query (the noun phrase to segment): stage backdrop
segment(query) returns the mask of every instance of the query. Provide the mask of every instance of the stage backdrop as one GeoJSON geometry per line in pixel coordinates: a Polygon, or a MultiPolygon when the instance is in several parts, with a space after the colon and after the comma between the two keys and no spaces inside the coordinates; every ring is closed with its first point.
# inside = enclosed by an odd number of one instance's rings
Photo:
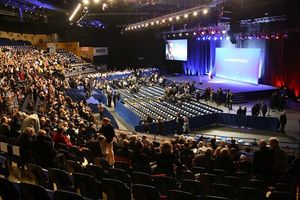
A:
{"type": "Polygon", "coordinates": [[[186,62],[183,62],[184,73],[187,75],[203,75],[209,73],[215,74],[216,72],[215,66],[216,48],[256,48],[260,49],[260,55],[259,78],[258,83],[273,85],[279,87],[285,86],[289,89],[293,91],[296,97],[300,95],[300,67],[299,63],[300,47],[300,39],[296,33],[289,34],[289,39],[271,40],[238,40],[237,44],[232,44],[227,40],[199,40],[196,38],[189,39],[188,44],[188,58],[186,62]]]}

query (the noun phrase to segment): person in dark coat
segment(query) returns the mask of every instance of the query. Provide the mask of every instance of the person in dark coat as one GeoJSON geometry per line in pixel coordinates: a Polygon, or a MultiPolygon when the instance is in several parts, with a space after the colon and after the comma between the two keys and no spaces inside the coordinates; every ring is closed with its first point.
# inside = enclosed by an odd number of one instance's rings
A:
{"type": "Polygon", "coordinates": [[[193,161],[193,167],[203,167],[209,171],[207,172],[212,172],[214,168],[215,162],[212,158],[213,150],[210,148],[208,148],[206,149],[204,154],[200,154],[196,155],[193,161]]]}
{"type": "Polygon", "coordinates": [[[173,166],[174,164],[178,166],[179,165],[179,161],[178,161],[173,153],[173,149],[172,144],[168,141],[163,142],[160,147],[160,152],[156,157],[157,169],[167,173],[167,175],[175,176],[174,175],[174,170],[173,166]]]}
{"type": "Polygon", "coordinates": [[[107,153],[106,158],[109,163],[112,164],[114,163],[114,159],[113,144],[113,138],[115,137],[115,133],[114,129],[110,123],[110,119],[106,118],[103,118],[102,125],[99,131],[101,133],[105,136],[105,142],[106,140],[105,147],[105,152],[107,153]]]}
{"type": "Polygon", "coordinates": [[[34,144],[33,148],[37,155],[38,155],[39,161],[38,165],[39,165],[44,168],[54,167],[56,152],[52,144],[51,139],[46,136],[48,134],[43,130],[41,128],[37,135],[36,140],[35,142],[34,140],[34,144]]]}
{"type": "Polygon", "coordinates": [[[176,133],[179,134],[182,132],[183,120],[182,116],[181,118],[179,111],[176,115],[175,121],[176,125],[176,133]]]}
{"type": "Polygon", "coordinates": [[[135,146],[136,146],[136,150],[135,150],[132,158],[132,162],[133,166],[135,165],[139,166],[143,166],[145,169],[149,169],[150,171],[150,163],[149,159],[145,153],[143,153],[144,149],[144,144],[140,141],[138,141],[135,146]]]}
{"type": "Polygon", "coordinates": [[[267,104],[263,102],[262,105],[262,113],[263,117],[265,117],[268,109],[267,108],[267,104]]]}
{"type": "Polygon", "coordinates": [[[222,148],[220,152],[220,154],[216,159],[216,167],[214,168],[221,169],[225,170],[228,174],[232,174],[236,172],[236,167],[233,160],[230,156],[230,153],[228,149],[226,148],[222,148]]]}
{"type": "Polygon", "coordinates": [[[18,137],[20,135],[20,131],[22,123],[22,117],[21,113],[17,112],[16,113],[13,117],[10,123],[11,132],[11,136],[14,137],[18,137]]]}
{"type": "Polygon", "coordinates": [[[284,133],[285,133],[285,128],[287,121],[286,113],[284,111],[280,116],[280,120],[279,118],[280,124],[280,131],[284,133]]]}
{"type": "Polygon", "coordinates": [[[157,127],[158,125],[157,130],[157,134],[159,135],[163,135],[164,133],[164,124],[161,118],[159,118],[161,117],[157,118],[157,127]]]}
{"type": "Polygon", "coordinates": [[[254,152],[253,161],[253,171],[254,175],[258,175],[262,176],[267,179],[266,180],[270,181],[271,178],[273,173],[273,168],[275,157],[274,159],[274,154],[267,146],[267,142],[264,140],[260,140],[259,145],[260,149],[259,150],[254,152]]]}
{"type": "Polygon", "coordinates": [[[29,127],[28,127],[26,128],[25,128],[21,135],[16,139],[16,144],[18,147],[19,145],[22,150],[21,155],[23,164],[24,163],[28,163],[26,162],[35,163],[37,160],[37,156],[34,155],[33,146],[34,148],[34,136],[35,132],[33,128],[29,127]]]}
{"type": "Polygon", "coordinates": [[[8,118],[6,116],[2,116],[4,117],[1,117],[0,132],[0,135],[3,135],[7,140],[11,135],[10,130],[10,126],[8,124],[8,118]]]}

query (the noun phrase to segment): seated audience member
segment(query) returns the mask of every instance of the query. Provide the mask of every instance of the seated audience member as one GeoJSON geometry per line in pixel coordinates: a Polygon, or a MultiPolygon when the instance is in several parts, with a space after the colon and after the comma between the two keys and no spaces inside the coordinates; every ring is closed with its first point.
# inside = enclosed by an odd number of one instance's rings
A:
{"type": "Polygon", "coordinates": [[[16,139],[16,145],[17,145],[24,149],[24,150],[33,149],[34,140],[35,132],[33,128],[29,127],[28,127],[26,128],[25,128],[21,135],[16,139]]]}
{"type": "Polygon", "coordinates": [[[224,170],[228,172],[226,173],[232,174],[236,171],[236,167],[233,160],[230,156],[230,151],[226,148],[222,148],[219,155],[216,159],[216,164],[215,168],[219,169],[223,169],[224,170]]]}
{"type": "Polygon", "coordinates": [[[10,123],[11,131],[11,135],[12,137],[16,137],[20,135],[20,132],[23,119],[22,117],[22,113],[18,112],[16,112],[13,117],[10,123]]]}
{"type": "Polygon", "coordinates": [[[150,169],[150,163],[147,155],[143,153],[144,149],[144,144],[140,141],[139,140],[136,144],[136,150],[135,150],[132,158],[132,162],[133,166],[136,165],[140,166],[144,166],[146,170],[147,169],[150,169]]]}
{"type": "Polygon", "coordinates": [[[274,153],[267,147],[267,142],[263,139],[259,141],[259,150],[254,152],[253,161],[253,171],[254,175],[259,175],[264,177],[269,178],[272,176],[273,172],[274,157],[274,153]]]}
{"type": "Polygon", "coordinates": [[[72,146],[72,144],[69,138],[68,137],[64,135],[64,131],[62,127],[59,127],[55,133],[54,134],[52,138],[53,142],[56,143],[62,143],[68,146],[68,147],[72,146]]]}
{"type": "Polygon", "coordinates": [[[56,152],[54,148],[52,143],[51,138],[47,137],[47,134],[45,130],[40,129],[40,130],[37,135],[36,139],[34,142],[34,147],[33,145],[34,150],[38,156],[39,160],[38,166],[39,165],[44,168],[55,167],[54,161],[55,163],[56,152]]]}
{"type": "Polygon", "coordinates": [[[32,114],[28,116],[23,120],[21,127],[21,132],[28,127],[30,127],[34,129],[36,133],[38,132],[40,128],[40,124],[39,119],[37,114],[32,114]]]}
{"type": "Polygon", "coordinates": [[[180,152],[180,162],[189,168],[191,168],[193,159],[194,159],[194,153],[192,149],[191,150],[190,145],[187,141],[183,146],[183,147],[180,152]]]}
{"type": "Polygon", "coordinates": [[[173,153],[173,149],[172,144],[168,141],[166,141],[162,143],[160,147],[160,152],[156,157],[156,161],[158,170],[161,170],[169,175],[175,176],[174,175],[174,170],[173,165],[179,165],[179,161],[176,158],[173,153]]]}
{"type": "Polygon", "coordinates": [[[8,118],[6,116],[2,116],[4,117],[1,117],[0,130],[0,135],[3,135],[5,138],[6,141],[10,136],[11,138],[11,133],[9,124],[8,123],[8,118]]]}
{"type": "Polygon", "coordinates": [[[134,152],[130,149],[129,148],[129,141],[127,140],[123,140],[123,144],[121,148],[120,146],[115,154],[115,160],[118,161],[125,162],[131,164],[131,159],[133,155],[134,152]]]}
{"type": "Polygon", "coordinates": [[[34,153],[33,149],[34,147],[35,133],[33,128],[28,127],[26,128],[25,128],[21,135],[17,137],[16,141],[16,145],[21,147],[20,148],[22,149],[22,153],[21,154],[23,163],[32,162],[36,162],[37,158],[33,153],[34,153]]]}
{"type": "Polygon", "coordinates": [[[212,172],[214,168],[215,162],[212,157],[213,152],[212,148],[207,148],[204,154],[200,154],[196,155],[193,161],[193,167],[204,167],[208,172],[212,172]]]}
{"type": "Polygon", "coordinates": [[[269,139],[270,147],[270,148],[274,155],[273,170],[273,176],[275,179],[276,180],[280,180],[280,178],[284,176],[287,170],[288,164],[288,158],[286,154],[280,147],[278,138],[272,137],[269,139]]]}

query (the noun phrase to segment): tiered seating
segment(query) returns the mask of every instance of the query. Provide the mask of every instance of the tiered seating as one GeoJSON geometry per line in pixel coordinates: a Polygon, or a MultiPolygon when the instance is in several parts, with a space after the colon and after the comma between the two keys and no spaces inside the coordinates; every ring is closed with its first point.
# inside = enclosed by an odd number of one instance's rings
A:
{"type": "Polygon", "coordinates": [[[88,74],[95,73],[96,71],[96,70],[95,66],[89,63],[80,63],[76,64],[70,64],[69,68],[65,70],[65,76],[67,77],[80,75],[84,74],[88,74]]]}
{"type": "Polygon", "coordinates": [[[181,106],[176,105],[168,102],[162,101],[157,100],[164,94],[164,89],[161,87],[156,85],[151,87],[142,86],[139,92],[132,94],[128,90],[122,89],[121,91],[121,95],[127,104],[137,115],[143,119],[148,115],[155,119],[159,117],[164,121],[174,120],[177,112],[181,113],[184,116],[188,117],[192,117],[209,114],[218,113],[223,111],[213,107],[200,102],[194,100],[188,101],[184,101],[181,106]]]}
{"type": "Polygon", "coordinates": [[[21,46],[32,45],[29,41],[19,40],[12,40],[5,38],[0,38],[0,46],[21,46]]]}
{"type": "Polygon", "coordinates": [[[64,49],[59,49],[58,48],[57,53],[69,59],[71,64],[81,63],[85,62],[84,61],[73,53],[68,51],[64,49]]]}

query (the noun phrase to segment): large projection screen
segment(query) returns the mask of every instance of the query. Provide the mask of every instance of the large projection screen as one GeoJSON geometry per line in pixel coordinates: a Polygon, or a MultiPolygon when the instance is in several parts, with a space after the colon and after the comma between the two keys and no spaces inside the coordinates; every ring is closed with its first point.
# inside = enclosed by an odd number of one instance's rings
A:
{"type": "Polygon", "coordinates": [[[177,40],[167,40],[165,46],[165,54],[166,60],[172,60],[183,61],[187,61],[187,39],[179,39],[177,40]]]}
{"type": "Polygon", "coordinates": [[[259,74],[260,58],[261,50],[257,48],[216,48],[216,52],[215,67],[216,76],[219,77],[238,81],[250,83],[254,84],[258,84],[259,74]]]}

